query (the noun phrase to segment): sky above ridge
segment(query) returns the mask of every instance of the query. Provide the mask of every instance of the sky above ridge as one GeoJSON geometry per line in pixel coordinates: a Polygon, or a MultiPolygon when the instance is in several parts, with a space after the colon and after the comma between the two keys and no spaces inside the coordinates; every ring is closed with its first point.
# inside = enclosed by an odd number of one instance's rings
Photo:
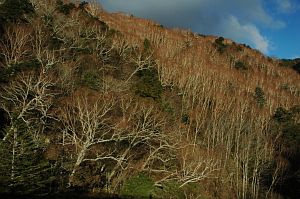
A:
{"type": "Polygon", "coordinates": [[[259,50],[267,55],[282,58],[293,58],[300,57],[300,0],[98,0],[105,9],[110,12],[124,12],[139,17],[150,19],[168,27],[175,27],[189,29],[194,32],[212,35],[221,36],[232,39],[237,42],[247,44],[259,50]]]}

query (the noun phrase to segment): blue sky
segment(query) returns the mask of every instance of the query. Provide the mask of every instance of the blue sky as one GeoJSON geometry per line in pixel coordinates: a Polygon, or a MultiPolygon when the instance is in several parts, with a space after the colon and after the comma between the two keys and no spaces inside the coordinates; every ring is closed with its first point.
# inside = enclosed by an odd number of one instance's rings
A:
{"type": "Polygon", "coordinates": [[[293,58],[300,57],[300,0],[98,0],[107,11],[112,12],[123,12],[132,14],[135,16],[150,19],[168,27],[176,27],[188,29],[198,33],[222,36],[232,39],[240,43],[245,43],[253,47],[270,56],[274,56],[280,58],[293,58]]]}

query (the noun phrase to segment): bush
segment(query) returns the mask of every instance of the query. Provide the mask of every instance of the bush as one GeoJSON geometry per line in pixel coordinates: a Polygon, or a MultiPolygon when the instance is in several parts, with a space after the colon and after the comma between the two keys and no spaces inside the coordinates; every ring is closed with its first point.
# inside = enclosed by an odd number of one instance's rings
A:
{"type": "Polygon", "coordinates": [[[300,124],[298,120],[297,119],[300,115],[300,106],[295,106],[288,110],[282,107],[277,108],[272,118],[280,128],[279,128],[282,132],[282,136],[284,143],[285,143],[291,146],[289,147],[298,146],[300,143],[300,124]]]}
{"type": "Polygon", "coordinates": [[[227,45],[222,42],[224,42],[224,38],[222,37],[218,37],[220,38],[215,39],[215,44],[217,48],[218,52],[223,53],[225,50],[227,46],[227,45]]]}
{"type": "Polygon", "coordinates": [[[24,22],[26,21],[24,17],[25,14],[30,14],[34,13],[34,8],[32,4],[31,4],[29,0],[6,0],[1,4],[0,5],[0,18],[1,26],[3,23],[16,22],[24,22]]]}
{"type": "Polygon", "coordinates": [[[224,38],[222,37],[220,37],[216,39],[215,42],[217,45],[222,45],[220,46],[224,45],[223,42],[224,42],[224,38]]]}
{"type": "Polygon", "coordinates": [[[154,99],[154,100],[161,99],[162,90],[162,86],[160,81],[158,77],[158,73],[156,69],[154,68],[148,68],[150,69],[141,70],[137,72],[138,79],[136,87],[135,93],[142,97],[150,97],[154,99]]]}
{"type": "Polygon", "coordinates": [[[292,68],[300,74],[300,62],[296,63],[295,66],[294,64],[292,68]]]}
{"type": "Polygon", "coordinates": [[[79,6],[80,9],[84,9],[86,5],[87,7],[89,3],[85,1],[84,1],[80,3],[79,6]]]}
{"type": "Polygon", "coordinates": [[[173,108],[171,103],[165,98],[162,99],[160,104],[163,111],[171,115],[174,115],[175,113],[175,112],[174,108],[173,108]]]}
{"type": "Polygon", "coordinates": [[[25,15],[33,14],[35,12],[34,9],[33,5],[31,4],[29,0],[2,0],[0,4],[0,38],[2,38],[5,31],[5,26],[10,23],[27,23],[27,21],[25,17],[25,15]]]}
{"type": "Polygon", "coordinates": [[[82,75],[81,80],[82,85],[83,85],[93,90],[99,90],[100,86],[101,88],[102,82],[102,78],[101,80],[99,73],[97,71],[91,70],[87,70],[89,71],[85,71],[82,75]]]}
{"type": "Polygon", "coordinates": [[[145,38],[143,43],[144,49],[144,51],[148,51],[150,49],[151,45],[151,43],[149,39],[145,38]]]}
{"type": "Polygon", "coordinates": [[[248,68],[246,64],[244,62],[240,61],[236,61],[234,65],[234,68],[240,70],[248,70],[248,68]]]}
{"type": "Polygon", "coordinates": [[[266,101],[264,92],[262,88],[258,87],[256,87],[255,90],[255,98],[259,107],[263,107],[265,105],[266,101]]]}
{"type": "Polygon", "coordinates": [[[190,123],[190,118],[188,114],[183,114],[181,118],[181,122],[187,125],[188,124],[190,123]]]}
{"type": "Polygon", "coordinates": [[[9,67],[1,69],[0,72],[0,82],[8,82],[10,78],[14,76],[20,72],[25,71],[32,70],[36,70],[40,68],[41,67],[41,63],[36,59],[30,59],[32,60],[23,61],[25,62],[20,62],[16,64],[10,65],[9,67]]]}
{"type": "Polygon", "coordinates": [[[280,123],[284,123],[290,121],[292,118],[292,116],[290,112],[284,108],[282,107],[278,107],[280,108],[277,108],[273,116],[273,118],[276,122],[280,123]]]}
{"type": "Polygon", "coordinates": [[[250,45],[244,44],[241,45],[245,47],[245,48],[252,49],[250,45]]]}
{"type": "Polygon", "coordinates": [[[62,0],[58,0],[56,1],[57,7],[58,12],[59,12],[65,15],[69,15],[74,8],[76,8],[75,4],[73,3],[64,4],[62,0]]]}
{"type": "Polygon", "coordinates": [[[287,142],[290,146],[294,146],[293,145],[295,146],[298,145],[299,147],[300,141],[300,123],[294,123],[296,124],[292,124],[288,125],[282,130],[284,139],[286,140],[286,144],[287,142]]]}

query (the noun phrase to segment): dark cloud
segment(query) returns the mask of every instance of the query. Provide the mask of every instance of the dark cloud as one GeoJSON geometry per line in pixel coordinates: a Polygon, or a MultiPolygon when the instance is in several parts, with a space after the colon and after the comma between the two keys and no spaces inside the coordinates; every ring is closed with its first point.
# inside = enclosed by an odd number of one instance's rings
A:
{"type": "Polygon", "coordinates": [[[102,5],[109,11],[120,11],[130,13],[137,16],[154,20],[164,25],[171,27],[176,27],[187,28],[200,33],[207,34],[211,34],[223,36],[234,39],[239,42],[247,43],[267,54],[270,49],[270,42],[261,33],[259,27],[276,28],[280,28],[284,27],[284,23],[282,21],[274,19],[271,15],[267,13],[263,6],[263,0],[99,0],[102,5]]]}

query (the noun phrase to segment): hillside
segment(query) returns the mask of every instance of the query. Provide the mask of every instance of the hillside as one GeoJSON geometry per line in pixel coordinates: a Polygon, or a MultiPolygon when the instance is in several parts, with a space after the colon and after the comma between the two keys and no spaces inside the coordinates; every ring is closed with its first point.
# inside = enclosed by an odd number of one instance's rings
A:
{"type": "Polygon", "coordinates": [[[0,194],[47,194],[74,191],[82,191],[99,196],[106,194],[115,194],[122,197],[130,196],[138,198],[273,198],[297,198],[300,194],[300,80],[298,60],[282,60],[268,57],[246,45],[219,37],[197,34],[185,30],[164,28],[161,24],[120,13],[108,13],[95,3],[55,0],[3,0],[0,4],[1,39],[0,48],[0,106],[1,131],[0,138],[0,194]]]}

